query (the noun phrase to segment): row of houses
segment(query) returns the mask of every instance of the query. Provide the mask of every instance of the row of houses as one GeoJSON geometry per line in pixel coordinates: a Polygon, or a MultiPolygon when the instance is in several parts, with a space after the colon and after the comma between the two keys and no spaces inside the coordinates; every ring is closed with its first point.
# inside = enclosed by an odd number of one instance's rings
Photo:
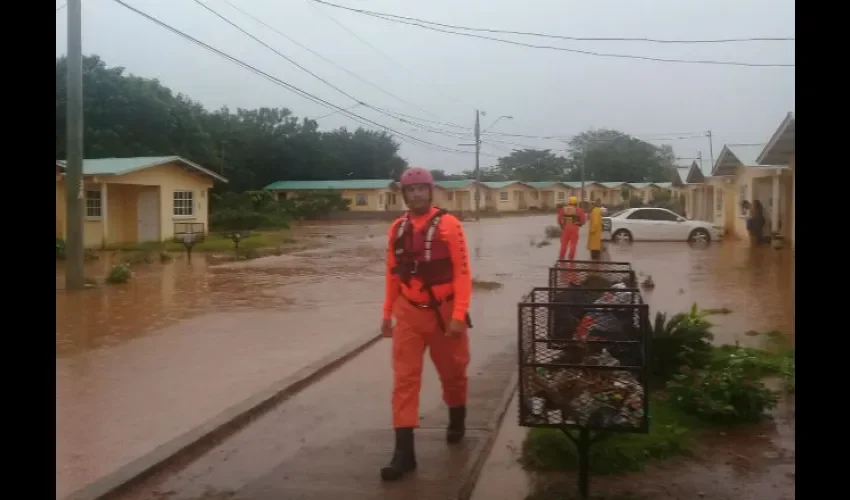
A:
{"type": "Polygon", "coordinates": [[[673,182],[673,191],[684,196],[686,213],[689,218],[707,221],[723,228],[726,234],[734,238],[747,238],[747,220],[752,210],[747,207],[757,201],[762,204],[767,222],[764,236],[789,241],[794,247],[795,207],[795,116],[789,112],[770,137],[765,146],[728,144],[724,146],[709,173],[705,173],[695,161],[691,166],[677,169],[677,175],[673,182]]]}
{"type": "MultiPolygon", "coordinates": [[[[86,159],[83,164],[84,179],[76,193],[84,202],[84,242],[87,247],[104,247],[116,244],[168,240],[183,232],[208,232],[209,192],[215,182],[228,182],[221,175],[183,158],[175,156],[154,157],[86,159]]],[[[795,125],[793,113],[789,113],[764,147],[725,145],[708,176],[697,163],[677,169],[675,178],[668,183],[585,182],[584,200],[601,200],[606,207],[622,204],[624,192],[647,203],[665,190],[682,199],[688,218],[710,221],[723,227],[730,236],[745,237],[748,211],[743,202],[760,201],[765,208],[770,234],[794,242],[794,218],[795,125]]],[[[481,209],[494,212],[517,212],[536,209],[551,209],[571,196],[581,196],[581,184],[576,182],[477,182],[473,180],[438,181],[435,193],[435,205],[454,211],[465,212],[474,210],[476,193],[481,196],[481,209]]],[[[311,191],[334,191],[351,201],[350,209],[355,212],[392,212],[406,209],[398,185],[390,179],[377,180],[311,181],[280,181],[265,187],[279,198],[311,191]]],[[[65,238],[67,227],[65,162],[56,161],[56,238],[65,238]]]]}
{"type": "MultiPolygon", "coordinates": [[[[581,197],[581,183],[556,181],[536,182],[507,181],[501,182],[479,182],[471,179],[459,180],[437,181],[434,196],[434,205],[459,213],[475,211],[475,195],[479,193],[481,210],[492,212],[520,212],[530,210],[548,210],[566,202],[570,196],[581,197]]],[[[398,183],[390,179],[372,180],[310,181],[281,181],[270,184],[264,188],[274,193],[277,198],[284,199],[305,192],[329,191],[338,193],[350,202],[350,210],[354,212],[393,212],[406,210],[398,183]]],[[[585,181],[583,197],[587,200],[600,199],[604,205],[614,206],[623,203],[624,192],[645,202],[652,201],[660,191],[672,191],[673,182],[649,183],[605,182],[585,181]]]]}

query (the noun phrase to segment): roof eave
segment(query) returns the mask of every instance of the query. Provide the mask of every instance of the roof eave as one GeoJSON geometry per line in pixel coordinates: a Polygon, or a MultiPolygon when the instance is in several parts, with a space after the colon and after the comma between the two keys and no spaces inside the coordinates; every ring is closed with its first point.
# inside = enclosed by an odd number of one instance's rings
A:
{"type": "Polygon", "coordinates": [[[793,112],[789,112],[763,149],[755,161],[759,164],[771,164],[778,163],[772,155],[776,152],[778,156],[783,156],[788,155],[789,159],[792,152],[784,153],[778,153],[774,150],[777,146],[790,139],[786,134],[791,125],[795,123],[795,117],[793,112]]]}

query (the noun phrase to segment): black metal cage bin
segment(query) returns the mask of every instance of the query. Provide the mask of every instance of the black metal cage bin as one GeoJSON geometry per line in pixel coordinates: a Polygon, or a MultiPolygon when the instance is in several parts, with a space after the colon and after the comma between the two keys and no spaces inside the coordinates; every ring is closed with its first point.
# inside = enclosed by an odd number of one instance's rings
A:
{"type": "Polygon", "coordinates": [[[587,302],[586,290],[579,288],[556,289],[535,287],[518,306],[518,317],[520,426],[531,427],[581,428],[597,431],[648,432],[648,378],[650,343],[649,311],[638,290],[633,288],[617,288],[593,291],[602,295],[602,300],[587,302]]]}
{"type": "Polygon", "coordinates": [[[553,268],[549,269],[549,288],[581,287],[586,288],[610,288],[618,284],[622,284],[628,287],[633,288],[637,286],[637,277],[630,263],[624,262],[558,260],[553,268]]]}

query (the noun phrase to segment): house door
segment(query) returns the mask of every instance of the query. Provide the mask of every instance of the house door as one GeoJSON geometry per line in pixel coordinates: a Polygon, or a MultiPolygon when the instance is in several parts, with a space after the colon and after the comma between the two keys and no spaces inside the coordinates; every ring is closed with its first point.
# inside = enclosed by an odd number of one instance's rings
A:
{"type": "Polygon", "coordinates": [[[159,194],[157,190],[144,190],[139,193],[137,201],[137,240],[140,242],[160,240],[159,221],[159,194]]]}

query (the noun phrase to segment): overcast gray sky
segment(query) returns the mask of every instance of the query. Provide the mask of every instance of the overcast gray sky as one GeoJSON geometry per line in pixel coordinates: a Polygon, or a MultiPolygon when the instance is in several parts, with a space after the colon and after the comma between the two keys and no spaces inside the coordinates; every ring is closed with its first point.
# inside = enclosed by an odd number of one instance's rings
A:
{"type": "MultiPolygon", "coordinates": [[[[473,151],[457,144],[470,143],[475,108],[486,111],[482,128],[501,115],[514,116],[495,125],[491,132],[540,136],[568,136],[590,128],[614,128],[648,140],[713,130],[715,157],[725,143],[765,143],[787,112],[795,109],[795,69],[682,64],[600,57],[558,51],[528,48],[421,29],[316,4],[307,0],[227,0],[287,36],[408,103],[396,99],[323,60],[219,0],[205,0],[208,5],[282,53],[367,104],[414,117],[467,126],[468,130],[431,124],[439,130],[470,134],[468,140],[429,132],[361,106],[351,111],[403,133],[452,149],[473,151]]],[[[328,0],[341,5],[457,25],[584,37],[642,37],[672,39],[709,39],[795,36],[795,9],[793,0],[510,0],[328,0]]],[[[124,66],[132,74],[159,79],[165,85],[211,108],[287,107],[297,116],[318,117],[332,112],[183,39],[109,0],[83,0],[83,52],[101,56],[109,66],[124,66]]],[[[348,108],[357,103],[289,63],[190,0],[124,0],[131,5],[235,57],[338,106],[348,108]]],[[[669,44],[573,41],[489,34],[533,44],[650,57],[794,64],[794,41],[711,44],[669,44]]],[[[455,172],[474,167],[473,154],[440,152],[404,140],[400,153],[413,165],[455,172]]],[[[493,165],[497,157],[522,146],[564,149],[563,141],[484,134],[482,166],[493,165]]],[[[709,169],[707,138],[664,140],[673,146],[678,156],[691,157],[701,150],[709,169]]],[[[66,53],[67,8],[56,14],[56,55],[66,53]]],[[[338,114],[319,120],[321,129],[359,126],[351,119],[338,114]]]]}

